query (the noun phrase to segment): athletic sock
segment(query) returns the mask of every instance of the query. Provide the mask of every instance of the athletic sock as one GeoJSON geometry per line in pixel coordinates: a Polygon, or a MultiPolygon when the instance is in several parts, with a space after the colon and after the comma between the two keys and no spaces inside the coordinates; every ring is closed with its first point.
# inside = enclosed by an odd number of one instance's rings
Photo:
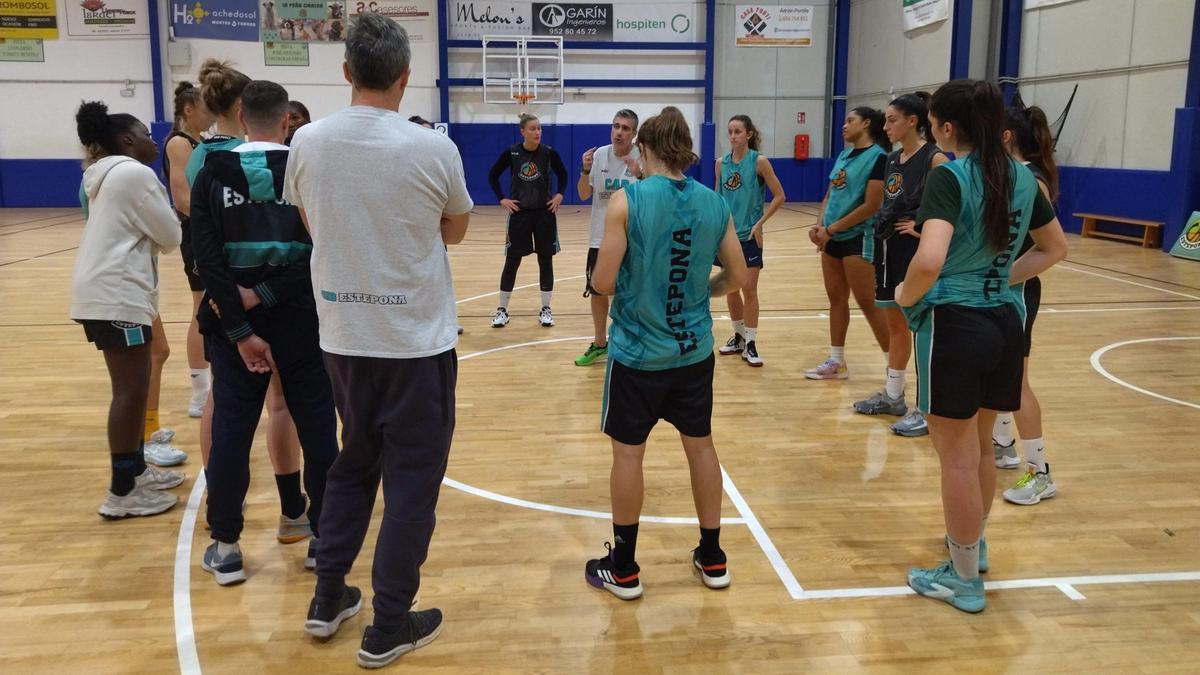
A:
{"type": "Polygon", "coordinates": [[[112,473],[110,485],[110,491],[116,496],[126,496],[134,489],[136,482],[138,457],[141,453],[140,448],[137,452],[129,453],[111,454],[111,463],[112,473]]]}
{"type": "Polygon", "coordinates": [[[637,538],[639,523],[636,522],[630,525],[619,525],[614,522],[613,529],[615,545],[612,552],[614,565],[619,568],[627,568],[634,562],[635,558],[637,538]]]}
{"type": "Polygon", "coordinates": [[[501,290],[499,293],[499,307],[507,309],[512,295],[512,291],[505,291],[501,290]]]}
{"type": "Polygon", "coordinates": [[[1023,439],[1022,443],[1024,450],[1026,463],[1035,467],[1037,472],[1046,472],[1047,468],[1045,457],[1045,446],[1043,437],[1034,439],[1023,439]]]}
{"type": "Polygon", "coordinates": [[[757,328],[746,327],[744,330],[744,339],[748,342],[755,342],[757,333],[757,328]]]}
{"type": "Polygon", "coordinates": [[[141,476],[147,469],[147,466],[145,462],[144,449],[144,443],[140,445],[138,450],[135,454],[136,465],[135,470],[135,475],[141,476]]]}
{"type": "Polygon", "coordinates": [[[217,554],[222,558],[238,550],[238,542],[228,543],[217,540],[217,554]]]}
{"type": "Polygon", "coordinates": [[[145,416],[144,432],[143,437],[143,442],[149,442],[152,436],[159,428],[159,411],[156,409],[153,410],[147,409],[145,416]]]}
{"type": "Polygon", "coordinates": [[[1013,413],[998,413],[995,423],[992,436],[995,443],[1001,446],[1008,446],[1013,444],[1015,440],[1013,428],[1013,422],[1014,418],[1013,413]]]}
{"type": "Polygon", "coordinates": [[[700,542],[699,546],[701,559],[711,560],[719,556],[721,552],[719,543],[720,531],[720,527],[711,529],[700,527],[700,542]]]}
{"type": "Polygon", "coordinates": [[[744,320],[731,320],[735,334],[745,339],[745,325],[744,320]]]}
{"type": "Polygon", "coordinates": [[[210,371],[206,368],[200,369],[189,369],[193,398],[199,399],[206,396],[210,386],[210,371]]]}
{"type": "Polygon", "coordinates": [[[305,500],[301,490],[301,471],[288,474],[276,474],[275,479],[280,500],[282,515],[290,519],[299,518],[305,511],[305,500]]]}
{"type": "Polygon", "coordinates": [[[830,358],[839,363],[843,363],[845,360],[845,346],[831,346],[830,351],[831,355],[830,358]]]}
{"type": "Polygon", "coordinates": [[[960,579],[967,580],[973,579],[979,576],[979,544],[978,540],[969,545],[963,545],[956,542],[951,538],[947,536],[952,564],[960,579]]]}
{"type": "Polygon", "coordinates": [[[887,368],[887,377],[885,387],[886,394],[889,398],[896,399],[902,397],[904,392],[906,376],[906,371],[887,368]]]}
{"type": "Polygon", "coordinates": [[[542,307],[550,307],[552,298],[552,291],[541,291],[540,294],[541,297],[542,307]]]}

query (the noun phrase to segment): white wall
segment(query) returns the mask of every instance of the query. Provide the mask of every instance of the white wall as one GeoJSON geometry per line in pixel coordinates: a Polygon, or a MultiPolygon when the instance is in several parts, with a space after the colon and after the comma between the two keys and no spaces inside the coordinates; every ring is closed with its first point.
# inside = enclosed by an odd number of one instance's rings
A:
{"type": "Polygon", "coordinates": [[[1183,105],[1194,0],[1082,0],[1026,12],[1022,30],[1021,79],[1020,92],[1026,103],[1042,106],[1052,121],[1061,113],[1075,83],[1080,87],[1056,149],[1059,163],[1072,166],[1167,170],[1170,166],[1175,109],[1183,105]],[[1134,72],[1119,72],[1134,66],[1134,72]]]}
{"type": "Polygon", "coordinates": [[[826,77],[832,76],[828,62],[829,26],[832,14],[829,0],[775,0],[757,3],[762,5],[805,4],[815,5],[812,46],[781,48],[739,47],[733,43],[737,0],[719,0],[716,10],[715,79],[714,121],[717,127],[718,155],[728,151],[725,128],[727,119],[736,114],[748,114],[764,136],[763,151],[769,156],[792,157],[795,134],[810,135],[810,157],[825,157],[824,131],[827,108],[826,77]],[[797,121],[797,112],[805,112],[805,124],[797,121]]]}
{"type": "MultiPolygon", "coordinates": [[[[847,109],[862,105],[882,107],[895,95],[917,90],[931,91],[948,80],[953,16],[953,2],[950,19],[910,32],[903,31],[902,3],[898,0],[851,0],[849,69],[847,87],[847,109]]],[[[989,10],[986,2],[977,2],[974,11],[986,15],[989,10]]]]}

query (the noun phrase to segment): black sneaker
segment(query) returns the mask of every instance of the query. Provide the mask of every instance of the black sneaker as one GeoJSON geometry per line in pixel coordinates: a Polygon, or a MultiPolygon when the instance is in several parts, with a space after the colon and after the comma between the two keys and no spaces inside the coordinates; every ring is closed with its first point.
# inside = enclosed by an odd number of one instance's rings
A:
{"type": "Polygon", "coordinates": [[[693,552],[692,561],[694,570],[706,587],[714,589],[722,589],[728,587],[731,582],[731,576],[727,568],[727,560],[723,551],[719,551],[719,557],[715,557],[711,560],[701,558],[699,546],[693,552]]]}
{"type": "Polygon", "coordinates": [[[329,638],[336,633],[342,622],[352,617],[360,611],[362,604],[361,592],[357,587],[346,586],[340,599],[335,601],[315,595],[310,603],[304,631],[315,638],[329,638]]]}
{"type": "Polygon", "coordinates": [[[744,351],[746,344],[740,333],[735,333],[733,337],[732,337],[723,345],[718,350],[721,355],[726,355],[739,354],[744,351]]]}
{"type": "Polygon", "coordinates": [[[388,665],[404,654],[426,646],[439,636],[443,623],[442,613],[438,608],[421,611],[410,611],[401,627],[396,632],[388,633],[372,625],[365,629],[360,649],[357,656],[357,663],[364,668],[378,668],[388,665]]]}
{"type": "Polygon", "coordinates": [[[628,568],[617,569],[612,559],[612,547],[606,541],[605,545],[609,552],[605,557],[588,561],[585,566],[585,578],[590,585],[596,588],[608,591],[622,600],[632,600],[642,597],[643,589],[639,579],[640,569],[636,562],[631,563],[628,568]]]}

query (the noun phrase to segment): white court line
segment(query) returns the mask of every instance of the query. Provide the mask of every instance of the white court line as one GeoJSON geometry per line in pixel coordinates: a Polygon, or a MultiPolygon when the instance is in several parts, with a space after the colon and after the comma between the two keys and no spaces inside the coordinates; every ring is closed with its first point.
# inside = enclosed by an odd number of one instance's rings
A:
{"type": "MultiPolygon", "coordinates": [[[[1195,311],[1200,310],[1200,306],[1189,306],[1187,307],[1142,307],[1120,308],[1090,308],[1058,309],[1051,307],[1041,307],[1038,313],[1057,314],[1124,312],[1159,311],[1195,311]]],[[[823,312],[811,315],[760,316],[760,321],[773,320],[823,320],[828,318],[828,313],[823,312]]],[[[729,320],[728,314],[723,315],[714,315],[714,321],[729,320]]],[[[858,319],[866,318],[860,313],[851,313],[851,318],[858,319]]]]}
{"type": "Polygon", "coordinates": [[[205,473],[201,470],[194,483],[181,521],[175,559],[173,600],[176,640],[180,672],[186,675],[199,675],[201,671],[196,644],[192,615],[190,593],[190,569],[193,534],[201,500],[206,486],[205,473]]]}
{"type": "Polygon", "coordinates": [[[758,544],[793,599],[800,599],[804,597],[804,591],[761,524],[742,496],[722,465],[721,470],[724,489],[730,500],[744,520],[758,544]]]}
{"type": "Polygon", "coordinates": [[[1098,349],[1090,356],[1090,362],[1093,368],[1104,377],[1117,384],[1142,394],[1194,409],[1200,409],[1200,404],[1184,401],[1163,395],[1134,385],[1113,375],[1102,366],[1101,357],[1110,350],[1120,347],[1133,344],[1170,341],[1177,341],[1200,340],[1200,337],[1162,337],[1158,338],[1149,338],[1117,342],[1098,349]]]}
{"type": "MultiPolygon", "coordinates": [[[[447,477],[442,480],[445,485],[476,496],[502,503],[534,510],[606,520],[612,520],[612,514],[603,512],[555,506],[511,497],[478,488],[447,477]]],[[[639,521],[664,524],[699,525],[698,518],[646,516],[642,515],[639,521]]],[[[745,524],[744,518],[722,518],[720,522],[724,525],[745,524]]]]}
{"type": "Polygon", "coordinates": [[[1062,269],[1127,284],[1187,298],[1195,300],[1200,300],[1200,296],[1193,295],[1176,291],[1166,289],[1108,275],[1081,269],[1070,266],[1068,264],[1060,263],[1053,269],[1062,269]]]}
{"type": "MultiPolygon", "coordinates": [[[[1015,589],[1042,588],[1056,588],[1073,600],[1082,600],[1086,598],[1074,586],[1172,582],[1189,582],[1200,581],[1200,571],[1184,572],[1102,575],[1008,580],[985,582],[985,589],[991,591],[1015,589]]],[[[805,590],[800,599],[834,599],[880,597],[916,594],[909,586],[896,586],[894,587],[875,587],[815,590],[805,590]]]]}
{"type": "MultiPolygon", "coordinates": [[[[499,295],[500,290],[482,294],[462,299],[456,301],[456,305],[492,296],[499,295]]],[[[574,276],[555,278],[555,282],[565,281],[583,278],[587,275],[574,275],[574,276]]],[[[514,287],[513,291],[539,286],[539,283],[532,283],[514,287]]]]}

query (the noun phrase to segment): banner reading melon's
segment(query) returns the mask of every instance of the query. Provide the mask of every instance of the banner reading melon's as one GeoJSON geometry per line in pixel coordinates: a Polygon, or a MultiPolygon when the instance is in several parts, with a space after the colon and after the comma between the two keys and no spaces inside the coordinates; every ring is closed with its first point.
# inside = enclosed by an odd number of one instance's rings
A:
{"type": "Polygon", "coordinates": [[[1200,260],[1200,211],[1192,213],[1181,234],[1180,238],[1172,248],[1170,254],[1177,257],[1195,260],[1200,260]]]}
{"type": "Polygon", "coordinates": [[[56,0],[0,0],[0,39],[42,39],[53,40],[58,38],[57,15],[56,0]]]}

